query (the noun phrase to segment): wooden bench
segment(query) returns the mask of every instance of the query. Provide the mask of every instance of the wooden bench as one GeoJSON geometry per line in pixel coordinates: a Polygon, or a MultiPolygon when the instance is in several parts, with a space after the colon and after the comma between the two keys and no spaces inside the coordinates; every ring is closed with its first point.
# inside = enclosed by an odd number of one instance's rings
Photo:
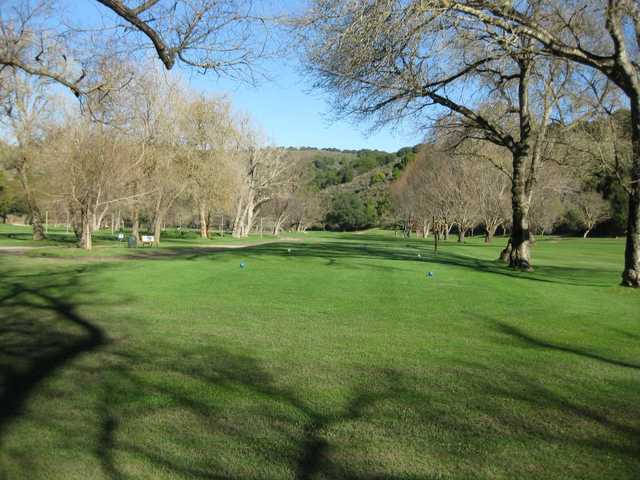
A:
{"type": "Polygon", "coordinates": [[[141,242],[143,246],[148,245],[150,246],[153,245],[154,241],[154,236],[152,235],[142,235],[141,238],[141,242]]]}

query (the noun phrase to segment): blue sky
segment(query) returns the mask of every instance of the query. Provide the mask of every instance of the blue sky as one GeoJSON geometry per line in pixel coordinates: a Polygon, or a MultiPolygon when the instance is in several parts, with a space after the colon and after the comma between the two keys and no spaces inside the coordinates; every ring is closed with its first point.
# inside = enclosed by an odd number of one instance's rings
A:
{"type": "Polygon", "coordinates": [[[266,133],[273,143],[282,146],[296,146],[333,147],[343,149],[355,149],[366,148],[395,151],[405,146],[411,146],[420,142],[423,138],[409,126],[397,128],[388,128],[370,133],[370,125],[360,123],[356,124],[351,120],[336,120],[330,109],[328,98],[318,91],[311,91],[311,80],[301,74],[293,61],[285,62],[270,62],[264,66],[270,77],[268,81],[263,81],[256,87],[229,80],[183,71],[188,82],[197,89],[213,93],[226,93],[231,97],[237,110],[249,113],[266,133]]]}
{"type": "MultiPolygon", "coordinates": [[[[311,92],[311,80],[301,74],[295,58],[287,58],[267,62],[261,66],[271,80],[262,81],[258,86],[252,86],[211,75],[204,75],[182,67],[176,68],[190,85],[198,90],[215,94],[226,94],[230,96],[236,109],[250,115],[273,143],[280,146],[294,146],[333,147],[343,149],[355,149],[366,148],[395,151],[405,146],[411,146],[421,142],[423,136],[418,134],[409,125],[370,132],[371,125],[360,122],[356,124],[351,120],[336,120],[330,110],[329,99],[317,91],[311,92]]],[[[67,0],[68,13],[73,20],[86,24],[99,24],[101,15],[109,15],[108,11],[94,0],[67,0]]],[[[304,0],[262,0],[260,7],[271,13],[291,12],[303,8],[304,0]]]]}

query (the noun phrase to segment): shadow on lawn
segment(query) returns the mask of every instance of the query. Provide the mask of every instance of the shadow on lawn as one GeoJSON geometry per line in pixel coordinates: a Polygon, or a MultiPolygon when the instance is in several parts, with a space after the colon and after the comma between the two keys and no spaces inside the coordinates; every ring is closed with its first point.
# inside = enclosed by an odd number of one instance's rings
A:
{"type": "MultiPolygon", "coordinates": [[[[535,272],[523,272],[512,269],[500,261],[481,259],[457,252],[464,247],[473,247],[478,249],[491,251],[491,257],[497,257],[500,250],[499,244],[459,244],[453,241],[443,242],[437,255],[432,250],[432,242],[419,239],[400,239],[396,241],[379,235],[371,234],[358,235],[352,234],[336,234],[341,240],[313,240],[305,243],[295,242],[269,242],[242,248],[213,248],[206,246],[178,246],[144,249],[140,248],[122,255],[104,256],[82,256],[83,259],[115,261],[130,260],[198,260],[204,257],[213,258],[220,255],[232,255],[240,257],[255,256],[280,256],[310,258],[325,258],[330,266],[340,266],[339,259],[374,259],[419,262],[456,267],[529,281],[577,286],[600,287],[611,287],[612,283],[607,279],[600,281],[594,281],[598,274],[609,273],[617,275],[617,271],[605,272],[601,268],[595,269],[561,266],[535,266],[535,272]]],[[[32,256],[49,256],[45,253],[35,252],[32,256]]],[[[74,257],[66,255],[60,258],[70,259],[74,257]]],[[[350,268],[360,268],[351,263],[350,268]]],[[[367,267],[377,267],[370,263],[367,267]]]]}
{"type": "MultiPolygon", "coordinates": [[[[172,473],[190,478],[217,479],[263,478],[258,474],[252,475],[234,473],[232,468],[216,460],[229,456],[216,449],[211,449],[199,468],[183,458],[171,458],[171,454],[162,455],[155,444],[134,443],[124,438],[116,440],[118,426],[133,419],[127,419],[127,403],[118,403],[117,399],[127,398],[127,392],[135,389],[150,398],[162,398],[162,402],[171,406],[145,409],[144,416],[161,417],[163,411],[177,408],[194,416],[202,429],[196,433],[199,445],[240,445],[246,457],[233,459],[235,466],[243,468],[253,454],[253,460],[271,463],[283,462],[297,480],[313,479],[320,474],[333,478],[418,478],[427,479],[432,477],[406,475],[396,476],[387,474],[359,476],[331,459],[333,447],[324,434],[333,427],[346,422],[368,420],[369,410],[382,401],[406,396],[399,374],[391,369],[378,372],[379,380],[374,386],[354,388],[346,405],[338,412],[324,412],[309,401],[304,401],[291,389],[277,385],[276,379],[253,358],[218,349],[209,351],[205,359],[198,355],[195,366],[189,354],[182,355],[184,365],[179,368],[167,368],[165,373],[170,377],[176,377],[200,391],[209,390],[212,397],[192,395],[183,388],[173,388],[161,382],[144,381],[138,374],[136,368],[121,367],[113,371],[103,390],[104,395],[99,408],[103,421],[97,452],[105,474],[113,480],[132,478],[119,468],[116,458],[120,452],[132,454],[172,473]],[[228,405],[213,405],[210,399],[231,394],[236,417],[229,418],[228,405]],[[241,406],[250,399],[253,403],[247,407],[241,406]]],[[[188,433],[178,433],[171,439],[174,451],[181,448],[181,442],[193,445],[194,438],[188,433]]],[[[141,366],[138,358],[133,364],[141,366]]]]}
{"type": "Polygon", "coordinates": [[[113,371],[104,384],[98,415],[103,419],[96,452],[106,475],[113,480],[136,478],[121,467],[118,458],[140,458],[173,476],[204,479],[264,478],[265,464],[288,470],[295,479],[329,478],[358,480],[371,479],[426,479],[435,478],[480,476],[486,467],[520,479],[535,460],[527,449],[549,449],[558,455],[553,466],[537,465],[538,472],[560,477],[576,451],[626,462],[630,472],[640,468],[640,427],[637,423],[638,405],[631,405],[622,414],[590,394],[591,385],[577,384],[560,393],[516,370],[499,371],[478,363],[461,363],[423,377],[398,369],[365,368],[358,372],[362,382],[352,383],[344,405],[327,411],[321,401],[288,387],[254,358],[219,349],[209,349],[205,352],[184,352],[175,358],[156,357],[148,352],[113,371]],[[416,466],[400,450],[404,444],[428,439],[428,449],[422,454],[437,456],[436,468],[432,463],[428,473],[396,473],[382,460],[401,458],[400,470],[416,466]],[[162,433],[162,438],[136,440],[118,431],[120,427],[131,432],[131,424],[142,417],[148,418],[162,433]],[[159,406],[136,412],[127,401],[131,391],[157,401],[159,406]],[[520,463],[512,457],[499,459],[504,444],[519,445],[525,471],[509,471],[520,463]],[[152,365],[162,369],[165,381],[142,374],[152,365]],[[389,450],[367,450],[372,441],[384,441],[389,450]],[[176,427],[175,419],[193,419],[176,427]]]}
{"type": "MultiPolygon", "coordinates": [[[[593,269],[549,266],[537,266],[535,272],[522,272],[511,269],[502,262],[491,260],[484,260],[460,254],[452,251],[445,246],[436,255],[426,243],[407,244],[411,249],[394,246],[392,242],[386,242],[386,246],[340,242],[325,241],[316,243],[301,244],[285,243],[272,243],[244,249],[240,252],[235,252],[236,255],[263,255],[328,258],[328,265],[337,265],[339,259],[377,259],[403,261],[420,262],[458,267],[515,278],[522,280],[580,286],[611,286],[606,280],[600,283],[592,281],[595,274],[602,273],[602,269],[593,269]],[[292,248],[292,254],[288,253],[288,248],[292,248]],[[419,252],[422,257],[416,257],[419,252]]],[[[497,257],[499,250],[494,248],[497,257]]],[[[483,245],[481,248],[492,248],[483,245]]]]}
{"type": "Polygon", "coordinates": [[[0,240],[10,240],[20,242],[24,242],[30,245],[41,243],[45,246],[53,242],[70,245],[77,244],[77,239],[73,234],[57,233],[47,233],[45,241],[34,241],[31,232],[0,232],[0,240]]]}
{"type": "MultiPolygon", "coordinates": [[[[291,259],[300,258],[317,258],[326,259],[326,266],[340,267],[340,260],[388,260],[404,262],[420,262],[431,265],[443,265],[463,268],[475,271],[510,277],[518,280],[577,286],[600,287],[611,287],[612,283],[606,279],[599,282],[594,280],[604,270],[561,266],[536,266],[534,272],[523,272],[512,269],[503,263],[496,260],[485,260],[451,251],[461,246],[444,244],[438,253],[434,254],[429,244],[422,240],[411,242],[394,242],[371,235],[354,238],[368,243],[357,243],[353,241],[324,241],[304,243],[273,242],[242,248],[215,249],[206,247],[164,247],[157,249],[139,249],[121,256],[101,257],[95,258],[106,260],[198,260],[204,258],[214,259],[221,255],[230,255],[241,258],[267,256],[283,256],[291,259]],[[377,238],[377,241],[372,241],[365,237],[377,238]]],[[[470,246],[490,249],[497,256],[499,247],[475,244],[470,246]]],[[[389,270],[395,268],[388,265],[382,266],[369,263],[365,267],[389,270]]],[[[349,268],[362,268],[356,264],[350,263],[349,268]]],[[[94,257],[81,257],[88,259],[94,257]]]]}
{"type": "MultiPolygon", "coordinates": [[[[179,351],[155,345],[133,349],[112,341],[108,345],[104,332],[77,315],[77,304],[59,298],[60,281],[40,286],[38,294],[24,285],[15,290],[21,299],[11,304],[14,311],[26,310],[21,317],[33,319],[34,312],[49,312],[80,329],[81,334],[61,336],[43,327],[40,319],[26,330],[19,321],[11,327],[18,336],[13,343],[3,341],[3,356],[12,352],[27,353],[30,366],[17,384],[21,395],[13,396],[13,416],[27,415],[20,407],[43,378],[64,367],[83,353],[93,352],[101,357],[87,384],[69,386],[64,398],[78,398],[96,427],[62,409],[62,415],[43,414],[37,419],[43,431],[74,439],[79,456],[94,455],[106,479],[128,480],[160,472],[171,478],[220,479],[252,479],[275,478],[279,475],[303,480],[318,478],[353,479],[421,479],[482,477],[489,474],[516,477],[562,478],[564,469],[570,469],[577,477],[596,464],[606,474],[608,462],[627,474],[615,478],[633,478],[640,467],[640,406],[635,402],[624,402],[640,391],[618,390],[617,404],[595,394],[587,378],[579,378],[561,389],[548,387],[554,384],[554,371],[537,380],[534,372],[509,367],[496,371],[494,364],[455,362],[445,368],[402,368],[352,367],[340,395],[344,400],[337,402],[319,386],[325,373],[311,369],[313,390],[308,391],[286,375],[297,365],[268,366],[253,357],[210,345],[179,351]],[[585,466],[576,467],[571,460],[581,454],[585,466]],[[413,457],[405,448],[414,448],[421,461],[413,457]]],[[[518,331],[506,324],[499,332],[509,337],[518,331]]],[[[3,394],[3,422],[6,418],[6,390],[3,394]]],[[[61,288],[79,288],[72,281],[61,288]]],[[[575,354],[571,349],[561,349],[562,354],[575,354]]],[[[51,406],[60,410],[59,397],[51,406]]],[[[518,333],[537,344],[533,337],[518,333]]]]}
{"type": "Polygon", "coordinates": [[[77,312],[81,304],[76,298],[79,294],[86,295],[90,293],[81,283],[79,275],[86,267],[72,271],[31,274],[3,271],[0,278],[0,444],[7,424],[23,414],[25,405],[30,396],[43,381],[83,354],[98,349],[107,343],[107,338],[103,330],[77,312]]]}
{"type": "MultiPolygon", "coordinates": [[[[496,322],[497,330],[516,339],[524,345],[540,349],[561,352],[605,363],[616,366],[640,370],[640,364],[632,363],[614,359],[580,348],[556,344],[551,342],[533,337],[520,329],[502,322],[496,322]]],[[[632,335],[625,332],[621,332],[626,335],[632,335]]],[[[620,332],[617,328],[612,330],[620,332]]]]}

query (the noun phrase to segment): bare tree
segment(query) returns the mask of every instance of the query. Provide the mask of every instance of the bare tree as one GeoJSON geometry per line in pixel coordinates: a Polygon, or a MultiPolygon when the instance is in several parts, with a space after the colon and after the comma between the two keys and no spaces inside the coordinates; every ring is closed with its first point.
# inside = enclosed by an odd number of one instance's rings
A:
{"type": "Polygon", "coordinates": [[[48,177],[48,195],[63,201],[67,206],[80,246],[87,250],[92,249],[92,234],[100,225],[109,207],[128,198],[121,187],[126,180],[125,160],[127,151],[124,147],[122,136],[115,131],[84,116],[74,116],[49,131],[46,153],[48,177]]]}
{"type": "Polygon", "coordinates": [[[274,198],[280,186],[287,181],[287,162],[284,150],[277,148],[264,146],[258,133],[250,127],[247,121],[243,121],[240,131],[236,162],[237,174],[236,201],[236,210],[233,225],[233,236],[238,237],[244,237],[248,236],[261,209],[274,198]]]}
{"type": "Polygon", "coordinates": [[[37,187],[38,177],[43,176],[38,162],[39,146],[42,140],[43,129],[50,114],[50,99],[46,94],[47,84],[40,79],[29,77],[17,71],[13,71],[4,76],[4,83],[2,87],[5,92],[4,114],[0,116],[0,120],[6,127],[10,140],[15,146],[12,152],[10,166],[15,172],[23,191],[26,205],[28,209],[33,229],[32,236],[34,240],[41,240],[45,238],[43,213],[41,207],[41,193],[37,187]]]}
{"type": "Polygon", "coordinates": [[[527,37],[546,54],[571,61],[597,70],[625,93],[631,106],[632,144],[632,158],[625,260],[622,282],[625,286],[640,287],[640,4],[635,0],[586,0],[571,2],[556,0],[539,3],[544,7],[540,13],[527,8],[531,2],[516,4],[506,2],[433,0],[430,5],[443,11],[456,12],[461,16],[477,20],[491,28],[498,28],[508,37],[527,37]]]}
{"type": "Polygon", "coordinates": [[[172,69],[177,62],[202,71],[253,82],[256,63],[273,44],[269,38],[264,13],[257,11],[252,0],[95,0],[95,4],[105,7],[100,29],[86,27],[79,21],[77,25],[70,25],[64,15],[64,3],[52,0],[5,0],[0,18],[0,67],[18,70],[54,81],[66,87],[78,97],[97,91],[105,93],[122,86],[94,76],[93,71],[104,59],[118,55],[131,60],[151,47],[166,69],[172,69]]]}
{"type": "Polygon", "coordinates": [[[187,163],[188,173],[191,185],[189,189],[199,214],[201,238],[208,238],[209,232],[210,217],[213,210],[225,207],[231,196],[231,186],[228,180],[231,175],[232,150],[236,134],[231,113],[230,103],[224,99],[211,99],[199,95],[184,104],[180,114],[180,134],[189,158],[187,163]]]}
{"type": "Polygon", "coordinates": [[[548,145],[548,127],[570,73],[561,63],[542,59],[526,35],[507,37],[498,28],[479,28],[478,20],[460,21],[459,15],[448,15],[448,9],[433,9],[431,2],[417,1],[405,2],[389,1],[370,4],[316,0],[308,16],[300,22],[306,27],[306,55],[310,69],[318,79],[317,86],[332,92],[337,112],[365,117],[374,116],[380,125],[408,117],[423,118],[426,111],[435,106],[444,107],[454,113],[453,120],[464,122],[474,138],[494,143],[510,152],[512,159],[512,225],[510,263],[514,268],[531,269],[528,211],[537,174],[548,145]],[[492,96],[499,108],[486,109],[479,98],[492,96]]]}
{"type": "Polygon", "coordinates": [[[599,193],[592,191],[581,191],[572,196],[571,200],[573,204],[579,220],[585,229],[583,236],[585,239],[596,225],[607,218],[610,212],[609,204],[605,201],[599,193]]]}

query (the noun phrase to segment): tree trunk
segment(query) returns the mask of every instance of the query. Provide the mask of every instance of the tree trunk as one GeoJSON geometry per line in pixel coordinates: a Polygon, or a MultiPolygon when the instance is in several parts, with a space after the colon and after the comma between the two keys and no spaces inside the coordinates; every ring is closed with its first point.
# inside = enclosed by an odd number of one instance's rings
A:
{"type": "Polygon", "coordinates": [[[161,193],[157,199],[154,211],[153,226],[154,242],[154,246],[158,247],[160,243],[160,237],[164,220],[165,213],[162,208],[163,195],[161,193]]]}
{"type": "Polygon", "coordinates": [[[430,232],[431,224],[430,222],[424,221],[423,224],[422,231],[424,240],[425,238],[426,240],[430,232]]]}
{"type": "Polygon", "coordinates": [[[492,226],[486,227],[485,239],[485,243],[491,244],[496,233],[498,226],[496,225],[497,226],[492,226]]]}
{"type": "Polygon", "coordinates": [[[587,237],[591,230],[591,228],[589,228],[584,232],[583,237],[583,238],[587,238],[587,237]]]}
{"type": "Polygon", "coordinates": [[[628,220],[626,236],[625,257],[625,267],[622,277],[622,285],[632,287],[640,287],[640,98],[640,93],[631,98],[632,151],[631,183],[628,204],[628,220]]]}
{"type": "Polygon", "coordinates": [[[201,204],[199,209],[200,221],[200,236],[205,239],[208,238],[208,228],[207,215],[205,206],[201,204]]]}
{"type": "Polygon", "coordinates": [[[97,215],[97,206],[95,212],[94,210],[93,219],[94,217],[93,231],[99,231],[101,228],[104,221],[104,218],[108,210],[108,206],[105,206],[101,213],[97,215]]]}
{"type": "Polygon", "coordinates": [[[244,228],[242,236],[244,237],[248,237],[254,225],[255,218],[254,214],[254,210],[252,206],[248,206],[247,211],[245,218],[246,219],[244,228]]]}
{"type": "Polygon", "coordinates": [[[21,162],[17,169],[18,176],[25,195],[25,199],[31,220],[32,224],[32,240],[45,240],[45,235],[42,214],[32,191],[27,172],[27,160],[24,156],[21,162]]]}
{"type": "Polygon", "coordinates": [[[283,224],[287,217],[285,214],[280,214],[276,219],[275,224],[274,222],[273,235],[277,237],[280,233],[283,224]]]}
{"type": "Polygon", "coordinates": [[[80,213],[81,230],[80,239],[80,247],[86,250],[92,250],[92,219],[87,210],[83,208],[80,213]]]}
{"type": "Polygon", "coordinates": [[[136,243],[140,243],[139,222],[139,210],[136,204],[132,207],[132,231],[131,235],[136,239],[136,243]]]}
{"type": "Polygon", "coordinates": [[[512,247],[512,241],[510,237],[508,241],[508,242],[504,249],[500,252],[499,260],[504,261],[502,262],[508,263],[510,258],[512,247]]]}
{"type": "Polygon", "coordinates": [[[239,238],[242,234],[242,225],[244,221],[245,209],[244,211],[243,202],[241,198],[238,202],[232,228],[232,236],[235,238],[239,238]]]}
{"type": "Polygon", "coordinates": [[[464,243],[465,241],[465,239],[466,229],[461,227],[462,226],[458,225],[458,243],[464,243]]]}
{"type": "Polygon", "coordinates": [[[32,240],[44,240],[45,238],[44,226],[41,212],[38,207],[32,207],[31,211],[32,221],[32,240]]]}
{"type": "Polygon", "coordinates": [[[154,230],[154,246],[157,246],[156,247],[160,245],[160,237],[161,235],[163,222],[164,212],[158,212],[153,224],[154,230]]]}
{"type": "Polygon", "coordinates": [[[511,267],[529,271],[531,267],[530,249],[529,212],[530,200],[526,191],[526,172],[525,172],[528,148],[520,148],[513,155],[512,203],[512,213],[511,250],[509,256],[509,264],[511,267]]]}

